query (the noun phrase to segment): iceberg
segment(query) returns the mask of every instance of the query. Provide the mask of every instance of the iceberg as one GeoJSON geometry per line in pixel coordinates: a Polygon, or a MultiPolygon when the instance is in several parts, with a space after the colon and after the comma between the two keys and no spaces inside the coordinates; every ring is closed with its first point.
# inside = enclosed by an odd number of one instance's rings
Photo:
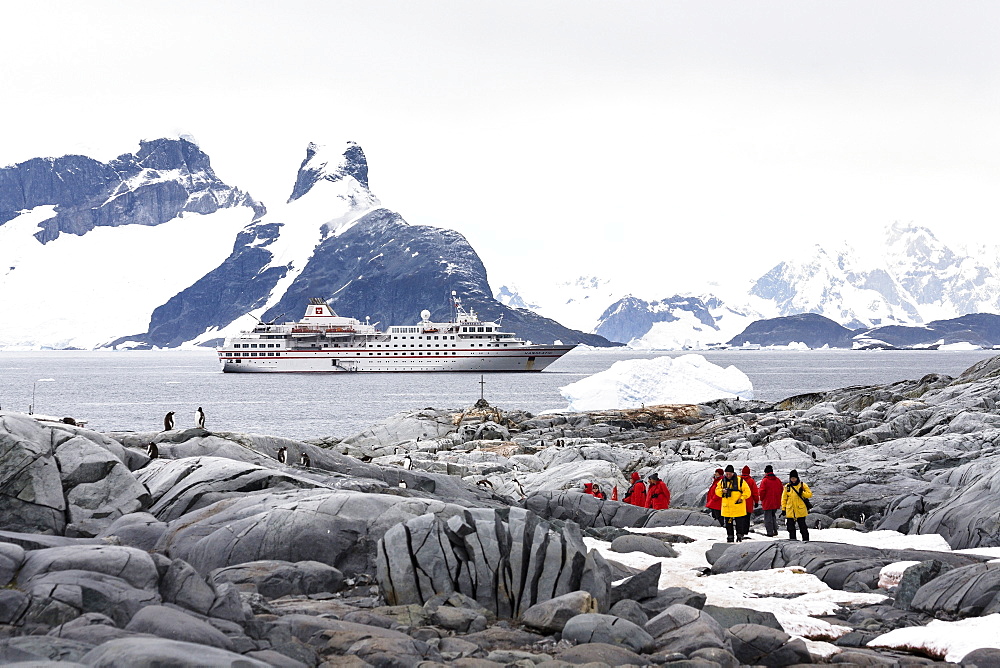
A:
{"type": "Polygon", "coordinates": [[[733,365],[723,368],[710,362],[699,354],[688,354],[673,358],[666,356],[650,359],[619,360],[608,369],[560,388],[560,393],[569,403],[569,410],[580,411],[622,408],[638,408],[644,405],[673,404],[695,404],[722,398],[753,399],[753,385],[746,375],[733,365]]]}

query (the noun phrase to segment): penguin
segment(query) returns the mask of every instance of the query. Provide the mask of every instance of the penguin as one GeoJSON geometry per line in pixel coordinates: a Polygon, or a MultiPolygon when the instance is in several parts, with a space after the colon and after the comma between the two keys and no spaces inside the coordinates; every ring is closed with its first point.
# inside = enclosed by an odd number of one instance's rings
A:
{"type": "Polygon", "coordinates": [[[174,412],[170,411],[165,415],[163,425],[164,423],[164,431],[169,431],[174,429],[174,412]]]}
{"type": "Polygon", "coordinates": [[[513,483],[515,484],[522,499],[526,498],[526,494],[522,485],[518,479],[514,478],[513,483]]]}
{"type": "Polygon", "coordinates": [[[488,486],[491,490],[494,489],[494,485],[487,479],[483,479],[476,482],[476,484],[484,489],[488,486]]]}
{"type": "Polygon", "coordinates": [[[405,481],[400,481],[398,486],[400,487],[398,488],[407,488],[407,485],[405,481]]]}
{"type": "Polygon", "coordinates": [[[404,459],[403,468],[405,470],[411,470],[412,468],[412,461],[411,456],[407,455],[402,459],[404,459]]]}
{"type": "Polygon", "coordinates": [[[196,426],[204,430],[205,426],[205,414],[201,406],[197,408],[196,415],[196,426]]]}
{"type": "Polygon", "coordinates": [[[158,448],[156,444],[150,441],[147,446],[146,452],[147,456],[151,459],[158,459],[158,448]]]}
{"type": "Polygon", "coordinates": [[[303,467],[308,468],[311,466],[311,462],[310,458],[307,453],[303,452],[300,455],[300,459],[299,464],[303,467]]]}
{"type": "Polygon", "coordinates": [[[281,446],[277,452],[277,459],[280,463],[285,464],[287,459],[287,449],[285,446],[281,446]]]}

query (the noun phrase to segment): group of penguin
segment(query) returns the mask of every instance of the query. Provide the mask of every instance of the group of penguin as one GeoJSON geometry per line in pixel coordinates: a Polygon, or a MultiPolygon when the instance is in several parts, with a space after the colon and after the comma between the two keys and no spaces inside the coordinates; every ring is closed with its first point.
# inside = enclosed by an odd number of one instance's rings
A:
{"type": "MultiPolygon", "coordinates": [[[[174,411],[170,411],[164,416],[163,423],[163,431],[169,431],[175,429],[174,411]]],[[[205,429],[205,414],[202,407],[199,406],[195,413],[196,425],[198,428],[205,429]]],[[[147,444],[146,453],[150,459],[158,459],[158,448],[155,443],[151,442],[147,444]]]]}
{"type": "MultiPolygon", "coordinates": [[[[286,446],[281,446],[277,452],[277,460],[283,464],[288,464],[288,455],[286,446]]],[[[311,466],[311,461],[307,453],[303,451],[300,454],[298,465],[307,468],[311,466]]]]}
{"type": "MultiPolygon", "coordinates": [[[[175,413],[174,411],[169,411],[164,417],[163,423],[164,431],[169,431],[174,429],[175,425],[174,417],[175,413]]],[[[199,406],[195,413],[196,421],[196,428],[205,429],[205,414],[202,407],[199,406]]]]}
{"type": "MultiPolygon", "coordinates": [[[[202,407],[199,406],[195,414],[197,428],[205,429],[205,414],[202,407]]],[[[174,429],[174,411],[170,411],[164,417],[164,431],[169,431],[174,429]]],[[[150,459],[158,459],[158,448],[155,442],[151,442],[147,444],[146,453],[150,459]]],[[[300,455],[298,465],[306,468],[311,467],[311,461],[309,455],[305,452],[301,452],[300,455]]],[[[283,464],[287,464],[288,455],[286,447],[282,446],[278,450],[276,459],[283,464]]]]}

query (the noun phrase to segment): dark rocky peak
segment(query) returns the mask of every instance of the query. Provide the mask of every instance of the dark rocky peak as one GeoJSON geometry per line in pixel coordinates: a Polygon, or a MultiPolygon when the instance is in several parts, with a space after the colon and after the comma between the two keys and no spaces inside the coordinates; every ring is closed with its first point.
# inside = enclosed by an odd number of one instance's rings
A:
{"type": "Polygon", "coordinates": [[[57,158],[50,157],[36,158],[0,169],[0,225],[16,217],[20,211],[44,205],[67,206],[82,201],[91,201],[119,184],[122,178],[112,166],[82,155],[68,155],[57,158]]]}
{"type": "Polygon", "coordinates": [[[120,157],[115,161],[142,169],[151,169],[164,171],[171,170],[179,170],[183,173],[202,173],[213,180],[217,179],[211,167],[209,156],[202,151],[196,144],[186,139],[175,139],[161,138],[153,140],[141,140],[139,151],[133,155],[127,154],[120,157]]]}
{"type": "Polygon", "coordinates": [[[357,181],[363,189],[368,190],[368,167],[366,158],[362,148],[350,140],[342,153],[337,153],[331,148],[313,143],[308,144],[306,157],[300,166],[296,181],[289,202],[295,201],[310,191],[315,184],[322,180],[334,182],[350,177],[357,181]]]}
{"type": "Polygon", "coordinates": [[[785,345],[794,342],[801,342],[812,348],[819,348],[825,345],[834,348],[850,348],[853,344],[853,337],[857,332],[844,327],[832,320],[816,313],[802,313],[789,316],[759,320],[752,323],[739,335],[728,341],[729,345],[736,346],[747,344],[756,344],[764,346],[785,345]]]}
{"type": "MultiPolygon", "coordinates": [[[[708,306],[700,297],[675,295],[658,301],[647,301],[628,294],[607,308],[600,318],[595,332],[611,340],[624,343],[641,336],[650,330],[656,322],[674,322],[680,319],[679,313],[685,311],[690,313],[708,328],[718,329],[715,318],[710,311],[708,306]]],[[[716,299],[715,303],[721,307],[721,301],[716,299]]]]}
{"type": "Polygon", "coordinates": [[[106,163],[85,156],[69,155],[57,158],[38,158],[0,169],[0,225],[16,217],[21,211],[41,206],[55,206],[55,215],[39,224],[39,232],[35,235],[42,244],[52,241],[62,233],[81,235],[96,227],[114,227],[132,224],[158,225],[171,220],[183,212],[210,214],[221,208],[247,206],[254,210],[254,218],[260,219],[265,210],[248,195],[221,182],[212,171],[209,158],[197,145],[186,139],[161,139],[142,141],[136,154],[124,154],[106,163]]]}

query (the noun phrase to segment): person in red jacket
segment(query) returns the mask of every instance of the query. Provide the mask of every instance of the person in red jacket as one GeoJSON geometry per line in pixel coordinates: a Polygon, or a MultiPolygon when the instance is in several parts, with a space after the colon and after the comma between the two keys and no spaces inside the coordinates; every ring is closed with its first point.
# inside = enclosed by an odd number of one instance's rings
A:
{"type": "Polygon", "coordinates": [[[670,492],[666,485],[655,472],[649,475],[649,485],[647,491],[646,507],[651,509],[662,510],[669,509],[670,501],[670,492]]]}
{"type": "Polygon", "coordinates": [[[724,473],[722,468],[716,468],[714,476],[711,485],[706,494],[706,499],[705,506],[710,509],[712,517],[718,522],[721,527],[725,526],[724,519],[721,514],[722,500],[716,493],[716,488],[724,473]]]}
{"type": "Polygon", "coordinates": [[[758,486],[759,496],[764,518],[765,532],[767,536],[774,537],[778,535],[778,528],[776,514],[781,505],[781,500],[783,489],[782,481],[774,474],[772,465],[767,465],[764,470],[765,474],[758,486]]]}
{"type": "Polygon", "coordinates": [[[737,534],[741,539],[747,535],[750,531],[751,515],[759,501],[759,491],[756,483],[750,474],[750,467],[746,464],[741,471],[741,477],[747,484],[751,491],[751,495],[745,502],[747,514],[739,519],[737,530],[737,534]]]}
{"type": "Polygon", "coordinates": [[[646,487],[638,472],[631,473],[631,485],[623,497],[624,502],[640,507],[646,507],[646,487]]]}
{"type": "Polygon", "coordinates": [[[592,495],[597,498],[602,500],[606,500],[607,498],[606,494],[602,491],[598,483],[593,483],[592,488],[592,495]]]}

